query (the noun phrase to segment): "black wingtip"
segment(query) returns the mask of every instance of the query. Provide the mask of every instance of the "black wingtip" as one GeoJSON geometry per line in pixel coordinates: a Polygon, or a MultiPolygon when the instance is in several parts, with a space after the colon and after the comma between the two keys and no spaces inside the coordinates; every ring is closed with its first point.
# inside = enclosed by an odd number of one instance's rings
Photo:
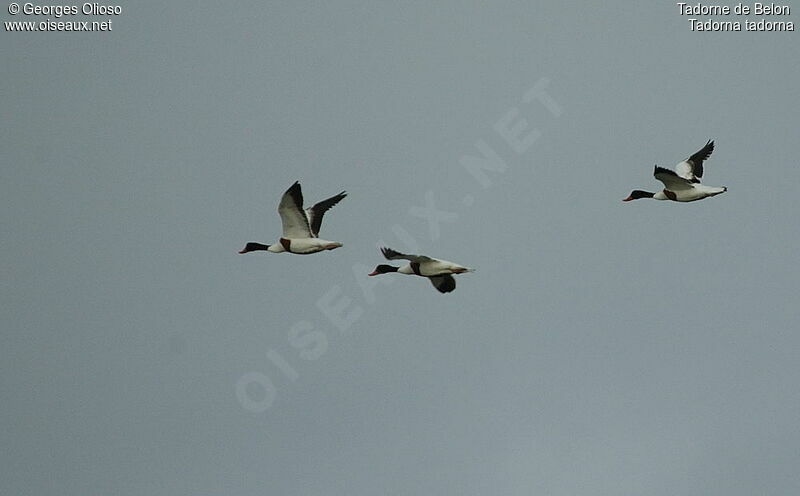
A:
{"type": "Polygon", "coordinates": [[[295,181],[290,188],[288,188],[285,194],[287,194],[291,196],[295,203],[298,208],[302,209],[303,203],[303,199],[302,190],[299,181],[295,181]]]}
{"type": "Polygon", "coordinates": [[[709,139],[705,145],[699,150],[689,157],[688,161],[689,160],[699,165],[701,165],[704,160],[708,159],[714,150],[714,140],[709,139]]]}
{"type": "Polygon", "coordinates": [[[403,257],[404,255],[403,254],[392,249],[387,247],[381,247],[381,251],[384,257],[389,260],[393,260],[398,257],[403,257]]]}
{"type": "Polygon", "coordinates": [[[677,173],[673,170],[661,167],[660,167],[656,165],[654,169],[654,175],[655,175],[659,173],[663,173],[674,176],[679,177],[677,173]]]}

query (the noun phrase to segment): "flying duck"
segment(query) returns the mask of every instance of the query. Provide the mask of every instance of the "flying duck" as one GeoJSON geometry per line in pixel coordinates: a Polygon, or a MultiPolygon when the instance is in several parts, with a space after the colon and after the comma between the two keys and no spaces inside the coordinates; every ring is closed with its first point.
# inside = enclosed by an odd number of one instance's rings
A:
{"type": "Polygon", "coordinates": [[[710,156],[714,149],[714,142],[710,139],[705,146],[687,159],[677,164],[675,171],[656,166],[654,170],[654,177],[663,183],[665,187],[662,191],[654,193],[635,189],[624,201],[629,201],[644,198],[652,198],[656,200],[670,200],[680,202],[691,202],[720,194],[727,191],[727,187],[716,187],[706,186],[700,183],[703,173],[703,162],[710,156]]]}
{"type": "Polygon", "coordinates": [[[384,247],[380,250],[387,260],[405,259],[411,262],[401,267],[397,267],[384,264],[378,265],[369,276],[374,276],[394,272],[403,274],[427,277],[438,291],[442,293],[452,292],[456,288],[456,283],[452,275],[475,271],[474,270],[448,261],[435,259],[425,256],[403,254],[389,248],[384,247]]]}
{"type": "Polygon", "coordinates": [[[278,243],[269,245],[253,242],[248,242],[243,250],[239,251],[240,254],[261,250],[276,253],[287,252],[297,254],[310,254],[325,250],[331,250],[343,246],[342,243],[320,239],[318,235],[325,212],[342,200],[347,195],[344,191],[334,196],[320,202],[309,208],[303,209],[303,196],[299,182],[295,182],[283,195],[278,207],[278,212],[281,218],[283,229],[283,234],[278,243]]]}

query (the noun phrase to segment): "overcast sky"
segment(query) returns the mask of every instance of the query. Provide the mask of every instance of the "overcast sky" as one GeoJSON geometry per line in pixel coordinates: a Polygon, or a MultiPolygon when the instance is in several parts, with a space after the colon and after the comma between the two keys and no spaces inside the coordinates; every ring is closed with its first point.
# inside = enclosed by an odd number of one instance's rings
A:
{"type": "MultiPolygon", "coordinates": [[[[533,3],[529,2],[139,2],[125,2],[109,33],[0,32],[0,205],[0,316],[0,493],[20,495],[565,495],[785,495],[800,493],[800,321],[798,245],[800,46],[795,32],[694,33],[674,2],[533,3]],[[282,233],[276,210],[280,195],[297,179],[309,204],[347,189],[350,195],[327,214],[321,235],[345,246],[312,256],[238,252],[248,240],[273,244],[282,233]],[[703,183],[729,187],[724,195],[689,204],[643,200],[621,203],[632,189],[659,190],[652,165],[672,167],[710,140],[716,140],[703,183]],[[457,277],[457,291],[442,296],[426,280],[393,274],[367,279],[383,245],[459,262],[478,271],[457,277]]],[[[2,20],[45,20],[47,16],[10,16],[3,7],[2,20]]],[[[106,20],[77,14],[57,20],[106,20]]]]}

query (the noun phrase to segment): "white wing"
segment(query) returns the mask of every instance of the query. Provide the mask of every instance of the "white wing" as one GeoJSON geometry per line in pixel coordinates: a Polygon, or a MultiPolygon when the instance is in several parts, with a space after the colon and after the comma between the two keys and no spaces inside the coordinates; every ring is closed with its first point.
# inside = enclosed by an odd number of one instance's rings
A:
{"type": "Polygon", "coordinates": [[[295,182],[283,195],[278,208],[278,212],[281,218],[283,227],[283,237],[291,239],[299,239],[316,237],[311,232],[308,219],[306,213],[302,208],[303,202],[303,198],[299,182],[295,182]]]}
{"type": "Polygon", "coordinates": [[[693,188],[692,184],[689,180],[679,176],[677,173],[671,170],[656,166],[654,170],[654,177],[665,185],[666,189],[671,191],[688,190],[693,188]]]}
{"type": "Polygon", "coordinates": [[[678,176],[692,182],[696,180],[699,182],[694,173],[691,165],[687,161],[683,161],[676,165],[675,170],[678,176]]]}

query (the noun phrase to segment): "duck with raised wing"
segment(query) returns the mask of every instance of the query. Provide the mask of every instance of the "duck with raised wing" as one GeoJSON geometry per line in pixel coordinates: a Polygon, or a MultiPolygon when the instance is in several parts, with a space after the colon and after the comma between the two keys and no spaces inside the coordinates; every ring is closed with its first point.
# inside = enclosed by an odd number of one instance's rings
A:
{"type": "Polygon", "coordinates": [[[442,293],[452,292],[457,285],[452,275],[475,271],[474,270],[448,261],[436,259],[421,255],[411,255],[400,253],[389,248],[384,247],[380,250],[387,260],[403,259],[410,261],[406,265],[399,267],[383,264],[377,266],[369,276],[373,276],[395,272],[410,275],[415,275],[428,278],[436,289],[442,293]]]}
{"type": "Polygon", "coordinates": [[[283,195],[278,207],[278,212],[281,218],[283,230],[283,235],[276,244],[268,245],[255,242],[248,242],[243,250],[239,251],[240,255],[254,251],[268,251],[274,253],[287,252],[297,254],[309,254],[327,250],[332,250],[342,246],[342,243],[320,239],[318,235],[325,212],[342,200],[347,195],[344,191],[332,197],[322,201],[309,208],[303,209],[303,196],[299,182],[295,182],[283,195]]]}
{"type": "Polygon", "coordinates": [[[651,198],[657,200],[670,200],[680,202],[691,202],[720,194],[727,191],[727,187],[717,187],[707,186],[700,183],[703,173],[703,162],[710,156],[714,149],[714,142],[709,140],[703,148],[685,160],[677,164],[675,171],[656,166],[654,170],[654,177],[663,183],[665,187],[662,191],[654,193],[635,189],[624,201],[629,201],[644,198],[651,198]]]}

